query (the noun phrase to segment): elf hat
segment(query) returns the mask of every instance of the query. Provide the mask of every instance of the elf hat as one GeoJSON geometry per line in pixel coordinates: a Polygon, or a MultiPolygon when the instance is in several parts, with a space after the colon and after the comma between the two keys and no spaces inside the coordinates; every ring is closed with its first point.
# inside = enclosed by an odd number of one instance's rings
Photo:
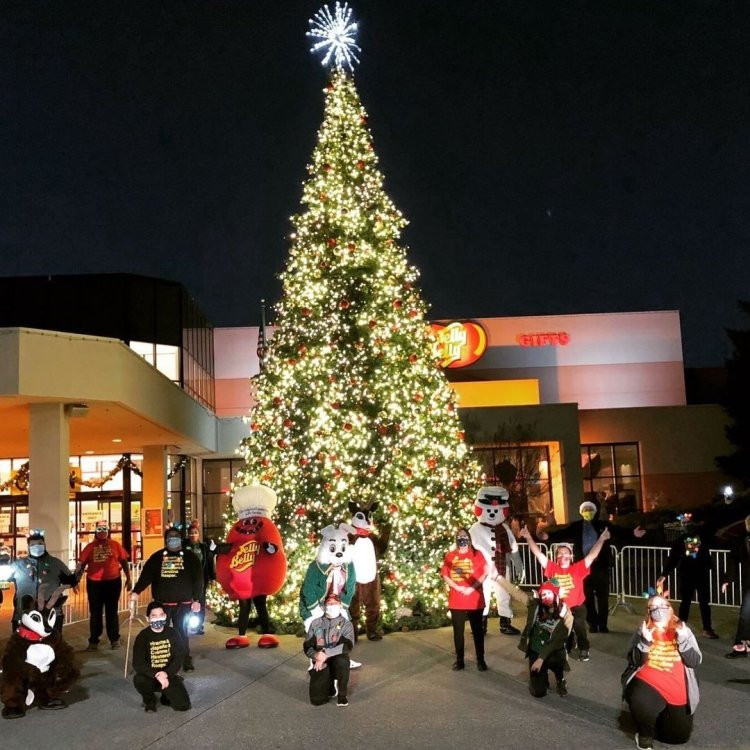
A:
{"type": "Polygon", "coordinates": [[[559,596],[560,590],[554,579],[545,582],[539,587],[538,592],[539,598],[543,600],[551,595],[556,604],[559,600],[559,596]]]}

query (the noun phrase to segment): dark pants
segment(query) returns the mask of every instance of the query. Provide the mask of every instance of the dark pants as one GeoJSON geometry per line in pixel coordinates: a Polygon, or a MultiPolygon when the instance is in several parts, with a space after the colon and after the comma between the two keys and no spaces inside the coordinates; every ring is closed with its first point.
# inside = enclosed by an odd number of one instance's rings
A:
{"type": "Polygon", "coordinates": [[[593,626],[607,626],[608,619],[610,578],[609,573],[609,567],[602,566],[598,568],[595,564],[591,567],[589,575],[584,580],[585,603],[588,623],[593,626]]]}
{"type": "Polygon", "coordinates": [[[683,744],[687,742],[692,731],[693,717],[689,714],[688,705],[679,706],[668,704],[657,690],[638,678],[633,678],[628,685],[625,692],[625,697],[638,730],[639,735],[654,738],[670,744],[683,744]]]}
{"type": "Polygon", "coordinates": [[[146,706],[156,707],[156,692],[161,691],[163,697],[167,699],[172,708],[177,711],[188,711],[191,707],[190,699],[181,677],[177,675],[170,677],[168,687],[162,691],[159,681],[148,675],[136,673],[133,679],[135,688],[141,695],[146,706]]]}
{"type": "Polygon", "coordinates": [[[337,679],[338,696],[346,699],[350,672],[350,659],[348,654],[339,654],[326,660],[326,666],[322,671],[309,670],[310,678],[309,693],[311,705],[321,705],[327,703],[333,692],[333,681],[337,679]]]}
{"type": "Polygon", "coordinates": [[[571,613],[573,616],[573,624],[571,632],[567,640],[567,648],[569,652],[574,648],[577,643],[578,650],[588,650],[590,646],[588,638],[588,632],[586,618],[587,611],[585,605],[579,605],[571,608],[571,613]]]}
{"type": "Polygon", "coordinates": [[[103,632],[103,615],[106,619],[106,633],[111,643],[120,639],[118,612],[120,595],[122,590],[122,582],[119,575],[117,579],[97,581],[87,579],[86,583],[90,614],[90,630],[89,643],[97,644],[103,632]]]}
{"type": "Polygon", "coordinates": [[[747,640],[750,640],[750,588],[746,588],[743,592],[742,599],[739,611],[739,619],[734,644],[738,645],[747,640]]]}
{"type": "Polygon", "coordinates": [[[248,627],[251,610],[254,605],[257,615],[258,620],[263,634],[271,633],[270,623],[266,603],[267,595],[260,595],[249,599],[243,599],[239,600],[238,630],[239,635],[244,636],[248,627]]]}
{"type": "Polygon", "coordinates": [[[464,634],[466,621],[468,618],[474,642],[476,657],[478,661],[484,659],[484,635],[482,617],[482,609],[472,610],[464,610],[450,609],[451,615],[453,630],[455,652],[457,660],[464,661],[464,634]]]}
{"type": "Polygon", "coordinates": [[[191,660],[188,635],[189,627],[189,619],[192,613],[190,603],[179,603],[175,605],[164,604],[164,609],[167,616],[167,626],[173,627],[180,636],[183,642],[184,657],[187,662],[191,660]]]}
{"type": "Polygon", "coordinates": [[[701,616],[703,629],[708,630],[712,629],[710,602],[710,571],[706,570],[697,574],[688,572],[685,576],[680,570],[680,579],[679,594],[681,600],[678,615],[681,620],[687,623],[690,609],[691,602],[696,592],[701,616]]]}
{"type": "Polygon", "coordinates": [[[361,608],[364,606],[366,630],[368,636],[377,634],[377,625],[380,613],[381,587],[379,578],[377,576],[373,581],[366,583],[356,583],[355,592],[349,609],[355,632],[357,635],[361,608]]]}
{"type": "Polygon", "coordinates": [[[565,654],[560,651],[554,651],[544,662],[539,672],[531,672],[531,666],[540,655],[532,651],[528,653],[529,665],[529,691],[533,697],[544,697],[547,693],[549,685],[548,682],[548,673],[551,671],[555,676],[557,681],[561,682],[564,678],[565,654]]]}

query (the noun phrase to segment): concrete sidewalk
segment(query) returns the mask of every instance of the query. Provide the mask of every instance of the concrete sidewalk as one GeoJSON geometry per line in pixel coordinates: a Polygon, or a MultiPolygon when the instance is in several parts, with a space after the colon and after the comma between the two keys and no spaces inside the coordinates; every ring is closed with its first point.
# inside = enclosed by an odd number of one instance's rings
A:
{"type": "MultiPolygon", "coordinates": [[[[619,677],[625,665],[624,655],[630,636],[642,618],[620,609],[610,621],[610,634],[593,634],[590,662],[572,661],[566,699],[552,693],[538,700],[527,693],[527,666],[517,646],[518,638],[499,635],[497,619],[491,621],[487,644],[488,673],[477,672],[472,656],[470,635],[467,627],[467,668],[454,674],[451,629],[389,634],[382,642],[359,641],[354,655],[364,666],[352,673],[348,708],[308,705],[306,663],[299,638],[282,635],[279,649],[227,651],[222,644],[235,630],[208,626],[205,635],[190,639],[196,670],[185,677],[194,708],[183,714],[161,706],[156,714],[145,714],[130,675],[123,679],[125,649],[85,654],[88,628],[83,622],[66,627],[65,636],[82,658],[82,681],[70,692],[68,710],[47,713],[33,708],[24,719],[0,722],[3,746],[64,750],[102,745],[110,750],[210,748],[278,748],[282,750],[316,746],[329,750],[362,747],[372,750],[467,748],[474,750],[526,750],[531,745],[607,749],[635,747],[629,714],[621,712],[619,677]]],[[[738,611],[714,608],[718,642],[699,638],[705,661],[699,672],[702,695],[689,748],[750,749],[750,660],[724,660],[731,643],[738,611]]]]}

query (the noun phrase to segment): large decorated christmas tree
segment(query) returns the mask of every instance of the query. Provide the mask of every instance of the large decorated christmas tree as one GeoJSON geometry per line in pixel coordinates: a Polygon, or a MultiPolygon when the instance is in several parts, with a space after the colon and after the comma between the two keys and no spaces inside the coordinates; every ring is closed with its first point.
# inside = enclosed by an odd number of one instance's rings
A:
{"type": "MultiPolygon", "coordinates": [[[[276,307],[276,326],[255,391],[257,403],[249,417],[250,435],[239,447],[245,462],[235,484],[265,483],[275,489],[280,500],[273,519],[281,531],[289,564],[284,590],[269,602],[272,617],[287,628],[300,623],[296,605],[307,564],[315,557],[319,529],[349,521],[348,502],[379,503],[375,523],[392,525],[390,546],[380,564],[383,581],[383,618],[391,625],[408,610],[425,613],[446,611],[446,592],[438,570],[459,526],[471,520],[471,505],[478,483],[478,469],[465,442],[454,395],[438,365],[435,341],[425,317],[426,308],[417,287],[418,272],[408,262],[399,238],[406,221],[385,193],[367,121],[351,73],[344,70],[354,51],[349,10],[338,6],[334,15],[322,10],[310,24],[324,41],[328,29],[327,61],[334,63],[325,92],[325,114],[303,188],[301,212],[293,218],[290,256],[282,277],[283,295],[276,307]]],[[[232,603],[214,591],[208,601],[218,614],[227,613],[232,603]]]]}

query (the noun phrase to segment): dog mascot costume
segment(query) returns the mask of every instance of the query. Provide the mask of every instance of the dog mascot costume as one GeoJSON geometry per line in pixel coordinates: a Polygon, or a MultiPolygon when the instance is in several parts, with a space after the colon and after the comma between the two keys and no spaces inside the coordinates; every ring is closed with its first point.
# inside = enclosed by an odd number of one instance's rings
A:
{"type": "Polygon", "coordinates": [[[73,650],[63,639],[61,634],[55,628],[57,613],[55,607],[64,587],[60,587],[45,604],[41,598],[38,604],[31,595],[23,595],[21,603],[21,619],[18,627],[7,642],[2,659],[2,684],[0,694],[3,705],[2,717],[6,719],[22,718],[33,702],[42,710],[58,710],[68,707],[61,697],[79,677],[73,650]]]}
{"type": "Polygon", "coordinates": [[[317,552],[316,560],[310,563],[306,572],[300,593],[300,614],[304,622],[304,628],[307,633],[313,620],[323,616],[326,598],[330,595],[338,597],[341,603],[343,615],[350,620],[349,608],[355,592],[356,576],[354,565],[351,561],[351,549],[349,543],[349,535],[356,533],[354,528],[348,524],[340,524],[338,528],[330,525],[321,530],[322,539],[317,552]]]}
{"type": "Polygon", "coordinates": [[[499,578],[512,579],[511,573],[515,573],[516,579],[523,580],[524,574],[523,565],[516,540],[507,522],[509,515],[509,493],[505,488],[494,486],[487,486],[479,489],[474,505],[474,510],[478,520],[469,528],[473,546],[483,554],[487,562],[488,574],[483,584],[485,607],[483,614],[485,633],[492,595],[494,592],[500,623],[500,633],[507,635],[516,635],[521,632],[511,624],[513,613],[508,592],[500,585],[499,578]]]}
{"type": "Polygon", "coordinates": [[[380,504],[376,501],[365,507],[349,501],[349,507],[351,514],[351,524],[355,530],[355,534],[350,536],[352,555],[356,576],[355,594],[351,602],[350,611],[356,639],[360,617],[361,608],[364,607],[366,631],[368,640],[375,641],[382,640],[382,634],[376,629],[380,614],[381,588],[378,572],[378,560],[387,550],[391,530],[390,526],[385,526],[380,534],[373,533],[372,514],[380,504]]]}
{"type": "Polygon", "coordinates": [[[257,643],[260,648],[278,647],[278,639],[270,633],[271,629],[266,604],[267,596],[275,594],[281,589],[286,575],[287,565],[280,534],[270,517],[277,503],[276,493],[269,487],[262,485],[251,485],[238,488],[231,500],[239,518],[228,534],[226,542],[216,546],[216,578],[230,599],[239,601],[240,608],[238,628],[240,634],[229,639],[225,645],[229,649],[244,648],[250,644],[245,634],[249,621],[250,609],[255,606],[263,634],[257,643]]]}

